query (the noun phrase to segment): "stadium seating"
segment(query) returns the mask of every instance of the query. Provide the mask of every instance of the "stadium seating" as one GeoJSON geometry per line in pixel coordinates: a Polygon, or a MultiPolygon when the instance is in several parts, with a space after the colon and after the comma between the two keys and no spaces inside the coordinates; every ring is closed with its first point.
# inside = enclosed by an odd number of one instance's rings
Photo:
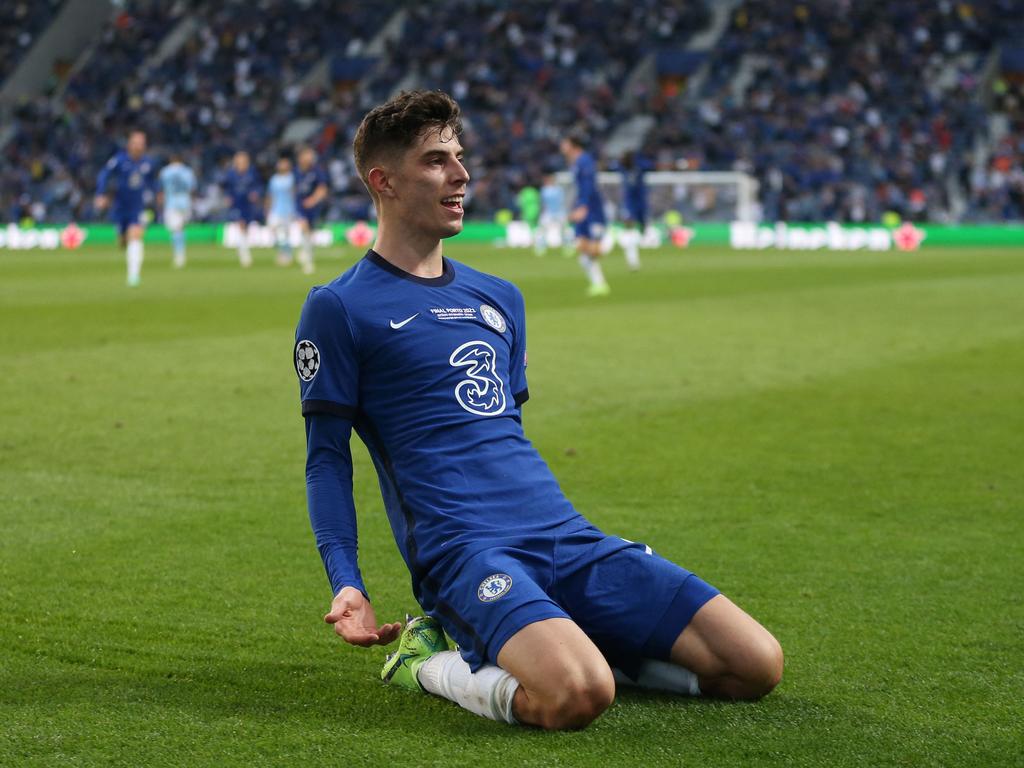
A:
{"type": "Polygon", "coordinates": [[[351,165],[349,144],[361,113],[400,87],[440,87],[456,95],[467,113],[466,146],[473,180],[468,209],[476,217],[513,207],[516,187],[562,165],[556,141],[568,127],[584,127],[600,145],[639,112],[655,117],[645,141],[663,168],[749,171],[759,178],[764,219],[876,221],[888,210],[913,220],[1003,220],[1024,215],[1020,80],[1002,78],[991,105],[984,97],[1000,42],[1015,28],[1004,20],[1024,17],[1024,0],[923,4],[907,0],[868,0],[857,2],[754,0],[735,2],[724,30],[707,50],[691,50],[690,41],[710,28],[711,5],[699,1],[608,3],[599,14],[581,0],[524,1],[511,6],[478,0],[415,5],[388,0],[373,3],[312,1],[303,12],[284,0],[256,3],[132,2],[111,20],[84,66],[77,67],[63,91],[18,105],[0,160],[0,208],[8,219],[89,220],[96,173],[132,125],[145,128],[156,155],[178,147],[201,176],[199,218],[217,219],[226,211],[215,184],[226,159],[237,147],[249,149],[262,169],[268,169],[298,117],[308,121],[308,138],[320,151],[333,183],[328,216],[344,218],[367,216],[367,201],[351,165]],[[401,22],[378,58],[366,54],[367,45],[391,18],[401,22]],[[157,57],[165,38],[187,18],[192,24],[180,42],[157,57]],[[655,61],[649,79],[634,76],[643,61],[655,61]],[[326,59],[335,80],[313,74],[326,59]]]}

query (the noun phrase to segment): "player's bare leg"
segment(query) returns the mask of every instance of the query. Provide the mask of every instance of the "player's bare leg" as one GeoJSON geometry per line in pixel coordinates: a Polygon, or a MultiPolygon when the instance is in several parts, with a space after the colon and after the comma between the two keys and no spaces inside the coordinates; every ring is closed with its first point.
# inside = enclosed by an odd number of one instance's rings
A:
{"type": "Polygon", "coordinates": [[[767,694],[780,682],[783,673],[784,659],[780,644],[764,627],[723,595],[717,595],[700,608],[672,646],[671,661],[697,675],[701,694],[728,699],[757,699],[767,694]]]}
{"type": "Polygon", "coordinates": [[[590,282],[588,296],[605,296],[611,291],[605,279],[600,263],[601,254],[601,245],[600,240],[594,240],[580,236],[577,240],[577,250],[579,254],[579,262],[590,282]]]}
{"type": "Polygon", "coordinates": [[[615,695],[615,685],[611,669],[600,651],[574,622],[563,618],[552,618],[527,625],[508,640],[498,655],[499,666],[510,673],[520,683],[513,700],[513,714],[518,721],[548,729],[575,729],[585,727],[611,705],[615,695]]]}
{"type": "Polygon", "coordinates": [[[298,261],[304,274],[312,274],[314,270],[312,236],[312,232],[309,220],[302,218],[300,222],[301,239],[298,254],[298,261]]]}
{"type": "Polygon", "coordinates": [[[127,227],[126,240],[127,284],[131,287],[139,286],[141,277],[141,269],[144,257],[143,244],[143,227],[137,224],[127,227]]]}

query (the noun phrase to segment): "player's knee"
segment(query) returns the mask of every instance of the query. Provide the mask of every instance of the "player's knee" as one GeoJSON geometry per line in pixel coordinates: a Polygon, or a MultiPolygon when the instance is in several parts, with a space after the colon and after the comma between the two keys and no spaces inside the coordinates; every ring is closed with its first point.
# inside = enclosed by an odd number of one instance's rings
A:
{"type": "Polygon", "coordinates": [[[772,635],[766,633],[763,637],[749,647],[742,674],[744,698],[757,699],[769,694],[782,680],[784,665],[784,656],[781,646],[772,635]]]}
{"type": "Polygon", "coordinates": [[[547,701],[541,718],[543,727],[553,730],[567,730],[584,728],[602,714],[613,702],[615,694],[615,684],[610,669],[598,670],[585,674],[568,676],[559,687],[558,692],[547,701]]]}

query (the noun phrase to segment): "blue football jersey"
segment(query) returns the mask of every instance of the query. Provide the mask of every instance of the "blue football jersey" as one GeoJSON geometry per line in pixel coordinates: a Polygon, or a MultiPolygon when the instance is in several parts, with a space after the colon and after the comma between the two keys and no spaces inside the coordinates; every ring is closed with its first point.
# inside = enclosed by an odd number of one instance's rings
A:
{"type": "Polygon", "coordinates": [[[574,165],[573,170],[576,187],[576,200],[575,205],[583,205],[587,207],[587,221],[599,223],[605,223],[604,203],[598,185],[596,164],[592,156],[587,152],[583,152],[577,159],[574,165]]]}
{"type": "MultiPolygon", "coordinates": [[[[303,415],[329,414],[349,421],[368,449],[376,468],[387,514],[398,546],[412,574],[415,593],[449,552],[473,553],[506,536],[550,528],[579,517],[545,463],[523,432],[520,407],[527,398],[525,313],[522,295],[513,284],[446,258],[440,278],[422,278],[405,273],[372,251],[329,285],[311,289],[296,331],[295,358],[303,415]]],[[[318,545],[335,590],[345,583],[362,588],[354,562],[354,547],[326,540],[318,533],[318,545]]],[[[332,536],[354,539],[354,520],[322,522],[320,530],[341,530],[332,536]]],[[[339,498],[330,511],[335,516],[351,514],[339,498]]],[[[323,514],[314,510],[311,490],[311,516],[323,514]]]]}
{"type": "Polygon", "coordinates": [[[108,185],[113,182],[116,187],[114,195],[114,211],[134,211],[141,210],[153,194],[155,182],[155,167],[153,162],[146,154],[134,160],[127,152],[122,150],[117,153],[105,164],[98,177],[97,189],[100,194],[106,193],[108,185]]]}
{"type": "Polygon", "coordinates": [[[321,184],[326,186],[328,182],[326,174],[319,166],[315,165],[306,170],[298,168],[294,171],[295,179],[295,191],[297,204],[300,209],[306,210],[303,201],[311,195],[321,184]]]}
{"type": "Polygon", "coordinates": [[[248,212],[258,206],[264,185],[255,171],[251,166],[246,172],[240,173],[234,168],[229,169],[224,175],[222,185],[231,202],[232,208],[238,211],[248,212]]]}

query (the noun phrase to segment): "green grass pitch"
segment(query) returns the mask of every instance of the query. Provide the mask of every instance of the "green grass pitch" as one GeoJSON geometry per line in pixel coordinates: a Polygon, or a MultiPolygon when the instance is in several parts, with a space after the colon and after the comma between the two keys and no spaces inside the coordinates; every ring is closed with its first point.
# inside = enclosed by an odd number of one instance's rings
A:
{"type": "MultiPolygon", "coordinates": [[[[585,732],[549,734],[481,720],[443,701],[383,687],[377,676],[385,651],[348,648],[320,621],[331,597],[308,526],[303,485],[304,439],[291,360],[295,320],[310,283],[327,281],[358,258],[353,249],[322,252],[314,279],[274,267],[266,250],[246,273],[224,249],[192,248],[188,269],[173,272],[167,248],[150,245],[140,289],[125,289],[121,255],[99,246],[74,253],[0,252],[0,766],[158,765],[717,766],[1022,765],[1024,741],[1024,252],[936,249],[915,253],[741,253],[705,247],[644,252],[645,270],[628,275],[617,252],[607,260],[612,296],[590,301],[573,260],[455,243],[448,255],[518,282],[528,301],[531,402],[525,407],[525,428],[579,509],[609,532],[645,542],[716,584],[776,634],[787,653],[786,677],[776,693],[756,704],[730,704],[621,691],[614,706],[585,732]]],[[[362,565],[382,621],[416,611],[365,451],[355,450],[362,565]]]]}

